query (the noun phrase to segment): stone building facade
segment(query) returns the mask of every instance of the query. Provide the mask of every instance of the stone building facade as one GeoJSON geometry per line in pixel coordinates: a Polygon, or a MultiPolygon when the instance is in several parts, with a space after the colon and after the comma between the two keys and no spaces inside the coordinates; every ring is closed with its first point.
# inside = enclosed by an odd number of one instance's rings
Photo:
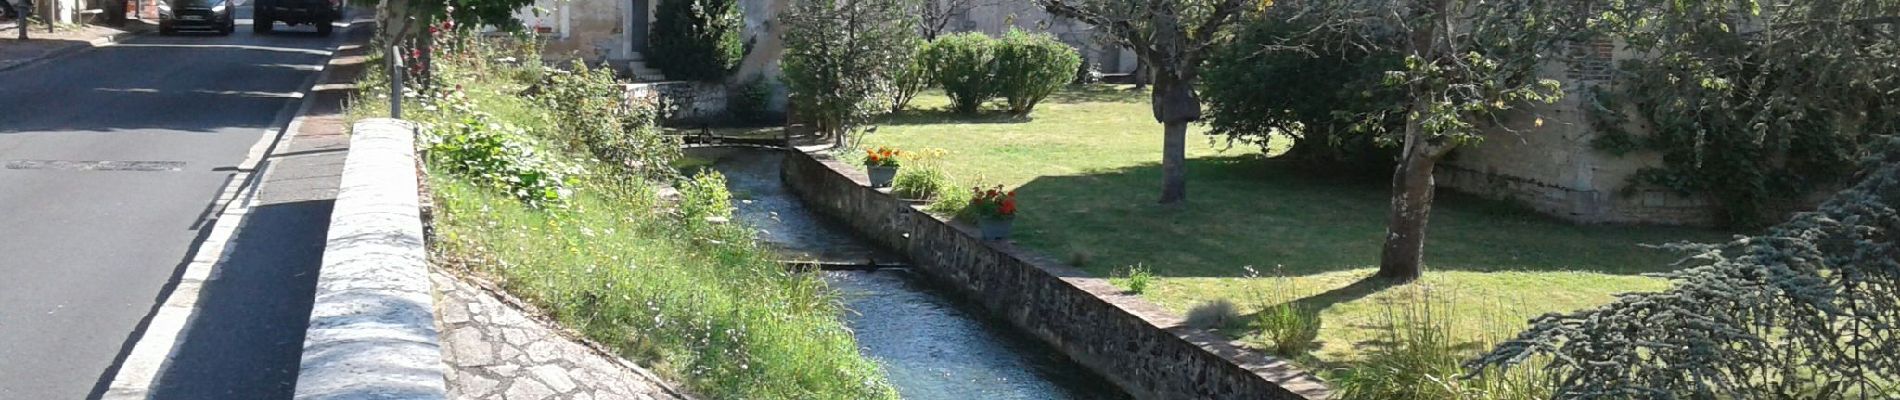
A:
{"type": "MultiPolygon", "coordinates": [[[[1486,134],[1482,143],[1457,150],[1447,161],[1440,164],[1435,177],[1441,187],[1492,198],[1509,200],[1563,219],[1589,223],[1646,223],[1680,225],[1707,225],[1715,222],[1713,209],[1704,199],[1651,189],[1627,190],[1632,175],[1645,168],[1663,164],[1659,154],[1639,152],[1619,156],[1596,150],[1592,144],[1599,132],[1590,122],[1590,109],[1594,107],[1588,87],[1612,84],[1615,61],[1633,56],[1607,40],[1572,47],[1570,61],[1549,65],[1544,75],[1562,81],[1566,95],[1558,103],[1536,107],[1506,118],[1503,124],[1514,129],[1494,129],[1486,134]]],[[[1642,126],[1625,127],[1641,134],[1642,126]]]]}

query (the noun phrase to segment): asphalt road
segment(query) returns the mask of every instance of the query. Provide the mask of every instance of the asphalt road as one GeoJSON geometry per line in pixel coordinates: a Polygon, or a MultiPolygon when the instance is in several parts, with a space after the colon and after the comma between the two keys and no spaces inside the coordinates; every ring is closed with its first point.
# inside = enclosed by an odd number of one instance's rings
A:
{"type": "MultiPolygon", "coordinates": [[[[0,399],[81,399],[100,395],[139,334],[139,329],[204,235],[217,197],[252,147],[279,121],[279,114],[299,101],[295,95],[329,57],[339,40],[314,36],[309,27],[277,28],[281,33],[257,37],[243,19],[235,35],[148,36],[0,73],[0,399]]],[[[168,369],[167,374],[282,368],[286,344],[297,345],[302,335],[294,314],[299,305],[307,319],[308,288],[299,288],[319,254],[329,204],[317,200],[254,213],[291,224],[267,224],[239,235],[232,256],[259,260],[245,269],[225,272],[227,290],[207,284],[205,308],[206,332],[223,331],[230,337],[260,324],[243,317],[256,311],[234,306],[255,299],[273,309],[271,319],[292,325],[266,327],[297,339],[273,338],[278,347],[266,359],[221,364],[202,354],[228,353],[218,347],[244,338],[192,337],[179,346],[202,348],[181,358],[190,369],[168,369]],[[295,264],[288,271],[257,272],[276,264],[295,264]]],[[[246,376],[229,374],[191,380],[172,398],[274,398],[295,382],[247,382],[246,376]]]]}

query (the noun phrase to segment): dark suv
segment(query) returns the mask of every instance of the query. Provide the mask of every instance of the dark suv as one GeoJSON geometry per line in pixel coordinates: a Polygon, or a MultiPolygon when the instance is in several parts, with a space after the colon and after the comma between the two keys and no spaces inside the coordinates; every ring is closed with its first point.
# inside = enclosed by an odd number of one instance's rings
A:
{"type": "Polygon", "coordinates": [[[231,4],[231,0],[160,0],[155,3],[159,13],[159,32],[163,35],[170,35],[180,28],[214,29],[221,34],[228,35],[235,30],[235,20],[233,16],[235,5],[231,4]]]}
{"type": "Polygon", "coordinates": [[[342,19],[343,5],[342,0],[255,0],[254,5],[254,28],[256,32],[263,33],[271,32],[276,22],[282,22],[288,25],[314,24],[319,35],[329,36],[333,31],[333,22],[342,19]]]}

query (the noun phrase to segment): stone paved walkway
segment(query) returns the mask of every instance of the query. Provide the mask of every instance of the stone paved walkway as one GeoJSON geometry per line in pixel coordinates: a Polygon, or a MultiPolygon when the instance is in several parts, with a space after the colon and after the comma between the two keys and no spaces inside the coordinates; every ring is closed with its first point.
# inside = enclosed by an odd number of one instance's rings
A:
{"type": "Polygon", "coordinates": [[[544,322],[524,312],[513,299],[504,299],[485,288],[437,268],[432,273],[439,296],[438,313],[444,361],[448,364],[449,395],[454,399],[509,400],[590,400],[626,399],[647,400],[690,399],[649,371],[615,357],[608,356],[572,339],[544,322]]]}

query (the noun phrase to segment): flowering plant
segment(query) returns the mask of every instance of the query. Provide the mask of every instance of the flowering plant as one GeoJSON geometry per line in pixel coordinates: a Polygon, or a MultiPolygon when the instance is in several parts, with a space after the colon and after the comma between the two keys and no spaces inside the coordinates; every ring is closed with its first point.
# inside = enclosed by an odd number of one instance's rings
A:
{"type": "Polygon", "coordinates": [[[885,147],[880,147],[874,150],[866,150],[867,154],[864,160],[864,164],[868,167],[888,167],[895,168],[900,166],[899,158],[905,154],[901,151],[885,147]]]}
{"type": "Polygon", "coordinates": [[[1017,210],[1016,205],[1016,191],[1004,191],[1000,185],[992,189],[972,188],[973,193],[968,209],[979,218],[996,219],[1012,219],[1017,210]]]}

